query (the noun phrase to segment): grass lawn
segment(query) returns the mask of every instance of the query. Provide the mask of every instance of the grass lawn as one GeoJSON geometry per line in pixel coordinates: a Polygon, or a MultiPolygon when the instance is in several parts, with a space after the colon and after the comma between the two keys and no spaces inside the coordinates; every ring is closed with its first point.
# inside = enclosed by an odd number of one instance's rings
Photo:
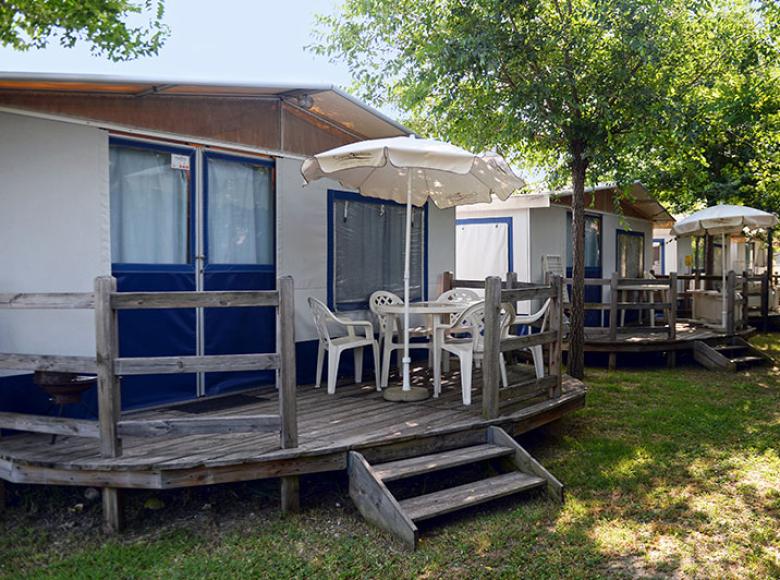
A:
{"type": "MultiPolygon", "coordinates": [[[[587,408],[521,440],[567,487],[567,503],[561,508],[540,497],[506,501],[496,508],[475,511],[425,532],[418,553],[402,553],[386,535],[364,523],[350,503],[342,478],[308,479],[304,513],[287,519],[279,518],[277,484],[269,482],[158,494],[138,493],[129,496],[130,530],[119,539],[106,540],[99,534],[100,502],[86,500],[82,489],[10,487],[11,508],[0,519],[0,572],[10,577],[292,577],[473,577],[478,575],[549,578],[665,576],[712,577],[780,577],[780,368],[763,368],[740,374],[718,374],[690,366],[677,369],[637,369],[609,373],[603,369],[589,369],[586,380],[590,388],[587,408]]],[[[780,361],[780,334],[756,337],[753,341],[780,361]]]]}

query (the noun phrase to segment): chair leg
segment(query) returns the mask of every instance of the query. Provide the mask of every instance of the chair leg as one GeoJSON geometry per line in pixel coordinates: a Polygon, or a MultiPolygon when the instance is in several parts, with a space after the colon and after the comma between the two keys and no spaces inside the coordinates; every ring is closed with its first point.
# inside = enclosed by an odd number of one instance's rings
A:
{"type": "Polygon", "coordinates": [[[380,355],[379,357],[380,350],[377,342],[373,342],[372,346],[374,365],[374,374],[376,386],[376,391],[381,391],[380,361],[380,355]]]}
{"type": "Polygon", "coordinates": [[[434,389],[434,398],[438,398],[440,394],[441,390],[441,361],[442,349],[438,348],[431,348],[432,353],[433,357],[433,361],[432,368],[433,366],[434,389]]]}
{"type": "Polygon", "coordinates": [[[380,383],[383,388],[388,386],[389,378],[389,371],[392,354],[392,345],[386,340],[384,351],[382,358],[382,366],[381,383],[380,383]]]}
{"type": "Polygon", "coordinates": [[[328,394],[335,394],[335,390],[338,376],[338,369],[341,352],[340,349],[335,348],[328,350],[328,381],[327,390],[328,394]]]}
{"type": "Polygon", "coordinates": [[[470,351],[459,354],[461,379],[462,393],[463,404],[467,406],[471,404],[471,390],[472,378],[473,356],[471,351],[470,351]]]}
{"type": "Polygon", "coordinates": [[[536,374],[537,379],[543,378],[544,374],[544,363],[543,350],[541,345],[531,346],[531,350],[536,374]]]}
{"type": "Polygon", "coordinates": [[[362,382],[363,362],[364,347],[359,347],[354,349],[354,375],[356,384],[360,384],[362,382]]]}
{"type": "Polygon", "coordinates": [[[316,377],[315,388],[320,388],[321,384],[321,380],[323,369],[324,364],[325,346],[321,341],[318,346],[317,362],[316,373],[316,377]]]}
{"type": "Polygon", "coordinates": [[[505,389],[508,385],[508,380],[506,364],[504,354],[500,352],[499,360],[499,364],[502,384],[505,389]]]}

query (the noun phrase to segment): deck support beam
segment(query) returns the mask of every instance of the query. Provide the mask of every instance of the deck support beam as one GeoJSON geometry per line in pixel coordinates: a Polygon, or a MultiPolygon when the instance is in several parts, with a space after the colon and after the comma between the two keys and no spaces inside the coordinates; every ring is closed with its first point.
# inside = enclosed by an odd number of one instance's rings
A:
{"type": "Polygon", "coordinates": [[[103,523],[104,532],[108,534],[114,534],[120,532],[123,526],[123,513],[122,511],[120,491],[118,488],[104,487],[102,490],[102,501],[104,524],[103,523]]]}
{"type": "Polygon", "coordinates": [[[0,480],[0,513],[4,512],[6,507],[6,484],[4,480],[0,480]]]}
{"type": "Polygon", "coordinates": [[[298,513],[300,510],[300,479],[298,475],[281,477],[281,509],[283,514],[298,513]]]}

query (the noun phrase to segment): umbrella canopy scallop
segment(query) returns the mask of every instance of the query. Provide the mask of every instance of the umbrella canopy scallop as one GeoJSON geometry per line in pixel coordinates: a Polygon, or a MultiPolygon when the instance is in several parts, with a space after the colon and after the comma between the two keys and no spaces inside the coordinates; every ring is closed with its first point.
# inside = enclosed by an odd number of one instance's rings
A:
{"type": "Polygon", "coordinates": [[[778,223],[778,219],[776,215],[758,209],[742,206],[721,204],[698,211],[677,222],[672,229],[673,234],[678,237],[701,235],[708,234],[712,235],[721,234],[738,233],[745,228],[751,229],[768,228],[774,227],[778,223]]]}
{"type": "Polygon", "coordinates": [[[336,179],[344,187],[357,190],[365,196],[405,203],[410,189],[412,205],[421,207],[430,199],[441,209],[461,205],[490,202],[493,195],[505,200],[516,190],[525,185],[522,179],[515,175],[503,158],[494,154],[477,155],[449,143],[408,137],[397,137],[358,142],[330,150],[307,159],[301,170],[307,182],[326,177],[336,179]],[[408,172],[411,172],[411,189],[408,181],[408,172]]]}

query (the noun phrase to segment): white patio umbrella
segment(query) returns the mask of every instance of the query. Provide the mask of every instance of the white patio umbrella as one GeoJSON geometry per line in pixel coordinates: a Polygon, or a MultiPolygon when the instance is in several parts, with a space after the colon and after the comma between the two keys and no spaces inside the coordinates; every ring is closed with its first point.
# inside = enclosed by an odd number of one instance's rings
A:
{"type": "Polygon", "coordinates": [[[493,194],[504,200],[525,183],[515,175],[503,158],[495,154],[477,155],[448,143],[411,137],[393,137],[359,142],[336,148],[308,158],[303,164],[302,173],[307,182],[326,177],[339,181],[343,187],[358,190],[361,195],[403,203],[407,205],[405,236],[404,289],[405,310],[404,315],[403,384],[400,399],[408,400],[428,397],[426,388],[414,393],[409,380],[409,290],[412,205],[421,207],[430,199],[441,209],[461,205],[490,202],[493,194]]]}
{"type": "Polygon", "coordinates": [[[726,294],[726,277],[727,263],[726,254],[727,250],[726,241],[726,235],[740,233],[745,229],[765,229],[773,227],[779,222],[776,215],[753,208],[735,205],[719,204],[696,212],[677,222],[672,228],[672,233],[677,237],[682,237],[702,235],[721,235],[722,243],[721,257],[722,267],[722,325],[726,326],[727,313],[726,294]]]}

